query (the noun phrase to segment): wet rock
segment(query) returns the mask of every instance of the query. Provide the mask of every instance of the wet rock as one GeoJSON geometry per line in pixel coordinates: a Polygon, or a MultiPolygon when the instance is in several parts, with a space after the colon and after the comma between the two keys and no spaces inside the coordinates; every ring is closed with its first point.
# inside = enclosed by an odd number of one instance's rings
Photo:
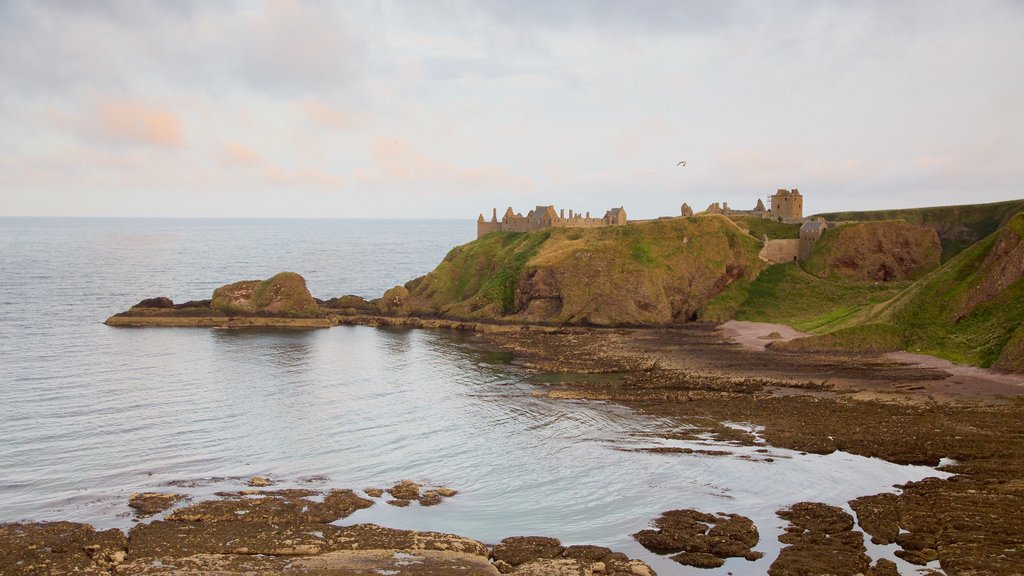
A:
{"type": "Polygon", "coordinates": [[[447,498],[454,496],[458,493],[457,491],[448,487],[444,487],[443,486],[434,490],[441,496],[447,498]]]}
{"type": "Polygon", "coordinates": [[[135,307],[144,308],[174,308],[174,302],[169,298],[161,296],[153,298],[145,299],[136,304],[135,307]]]}
{"type": "Polygon", "coordinates": [[[890,560],[884,559],[877,559],[875,566],[870,569],[867,576],[900,576],[898,569],[896,564],[890,560]]]}
{"type": "Polygon", "coordinates": [[[374,498],[378,498],[382,496],[385,490],[378,488],[364,488],[364,492],[369,496],[374,498]]]}
{"type": "Polygon", "coordinates": [[[124,560],[124,551],[127,547],[127,540],[120,530],[97,531],[92,527],[84,524],[69,522],[31,523],[0,524],[0,573],[6,576],[39,575],[63,576],[67,574],[108,575],[110,568],[124,560]]]}
{"type": "Polygon", "coordinates": [[[726,558],[739,557],[755,560],[761,557],[761,553],[752,550],[759,540],[758,532],[752,521],[744,516],[723,514],[713,515],[689,509],[667,511],[654,521],[656,529],[640,531],[632,536],[647,549],[660,554],[673,554],[672,559],[683,564],[703,568],[721,566],[726,558]]]}
{"type": "Polygon", "coordinates": [[[698,568],[716,568],[724,565],[724,560],[718,557],[708,553],[692,552],[685,552],[671,556],[671,559],[681,564],[698,568]]]}
{"type": "Polygon", "coordinates": [[[786,531],[800,533],[807,532],[814,533],[835,534],[852,530],[854,523],[853,518],[847,513],[836,507],[818,503],[805,502],[796,504],[785,510],[778,512],[778,516],[791,522],[786,531]]]}
{"type": "Polygon", "coordinates": [[[492,549],[490,556],[495,561],[503,561],[515,567],[528,562],[540,559],[554,559],[559,557],[565,549],[558,539],[546,537],[517,536],[506,538],[492,549]]]}
{"type": "Polygon", "coordinates": [[[443,499],[441,495],[435,491],[425,491],[418,499],[418,501],[421,506],[433,506],[437,505],[441,503],[443,499]]]}
{"type": "Polygon", "coordinates": [[[896,541],[899,530],[898,496],[894,494],[877,494],[879,495],[861,497],[849,502],[852,509],[856,512],[859,525],[870,535],[872,543],[886,545],[896,541]]]}
{"type": "Polygon", "coordinates": [[[165,511],[179,501],[185,499],[184,495],[172,493],[135,493],[130,496],[128,505],[135,510],[135,515],[139,517],[147,517],[165,511]]]}
{"type": "Polygon", "coordinates": [[[938,551],[932,548],[923,548],[915,550],[897,550],[895,553],[896,556],[912,564],[923,566],[935,560],[939,559],[939,555],[938,551]]]}
{"type": "Polygon", "coordinates": [[[315,492],[307,490],[282,490],[271,492],[262,492],[253,497],[238,495],[230,496],[222,499],[202,502],[178,509],[167,516],[166,520],[188,522],[294,522],[327,523],[346,517],[357,510],[369,507],[373,502],[358,496],[350,490],[330,490],[320,503],[307,498],[315,492]]]}
{"type": "Polygon", "coordinates": [[[415,500],[419,498],[420,494],[421,485],[409,480],[403,480],[387,490],[390,495],[396,499],[403,500],[415,500]]]}
{"type": "Polygon", "coordinates": [[[259,476],[254,476],[248,480],[247,485],[255,487],[265,487],[273,485],[273,481],[267,477],[259,476]]]}
{"type": "Polygon", "coordinates": [[[410,506],[411,500],[399,499],[392,499],[387,501],[387,504],[397,507],[405,507],[410,506]]]}
{"type": "Polygon", "coordinates": [[[853,531],[853,518],[840,508],[819,503],[800,503],[777,513],[779,517],[790,521],[785,533],[778,539],[787,545],[768,569],[769,576],[798,576],[824,574],[839,576],[851,576],[867,573],[871,560],[866,554],[862,533],[853,531]]]}

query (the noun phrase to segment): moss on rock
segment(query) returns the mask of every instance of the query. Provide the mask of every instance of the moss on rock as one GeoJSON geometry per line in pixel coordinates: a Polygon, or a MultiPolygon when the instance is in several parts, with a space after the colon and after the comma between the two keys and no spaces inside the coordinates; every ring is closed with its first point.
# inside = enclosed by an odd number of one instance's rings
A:
{"type": "Polygon", "coordinates": [[[294,317],[316,317],[320,315],[320,310],[307,288],[303,277],[293,272],[282,272],[266,280],[240,281],[217,288],[213,294],[210,305],[212,310],[228,314],[251,315],[264,315],[294,317]]]}

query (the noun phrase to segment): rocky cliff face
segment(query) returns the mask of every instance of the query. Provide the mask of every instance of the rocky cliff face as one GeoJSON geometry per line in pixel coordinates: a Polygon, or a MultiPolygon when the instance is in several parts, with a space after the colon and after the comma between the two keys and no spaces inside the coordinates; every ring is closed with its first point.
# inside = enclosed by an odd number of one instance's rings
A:
{"type": "Polygon", "coordinates": [[[407,284],[414,313],[463,318],[601,325],[660,324],[693,320],[704,304],[737,278],[753,278],[766,266],[757,256],[761,244],[722,216],[702,216],[635,223],[626,226],[589,229],[551,229],[523,234],[493,234],[451,251],[434,272],[407,284]]]}
{"type": "Polygon", "coordinates": [[[942,250],[938,234],[932,229],[897,221],[884,221],[842,225],[828,230],[815,245],[812,255],[803,266],[807,271],[821,278],[836,277],[849,280],[887,282],[918,278],[939,266],[942,250]]]}
{"type": "Polygon", "coordinates": [[[904,329],[910,346],[957,360],[1016,371],[1024,371],[1024,235],[1024,212],[1017,215],[995,233],[969,248],[910,287],[883,310],[883,316],[904,329]]]}
{"type": "Polygon", "coordinates": [[[214,292],[210,305],[211,310],[232,314],[266,315],[300,317],[313,317],[320,314],[317,304],[309,292],[303,277],[293,272],[282,272],[267,280],[240,281],[217,288],[214,292]]]}

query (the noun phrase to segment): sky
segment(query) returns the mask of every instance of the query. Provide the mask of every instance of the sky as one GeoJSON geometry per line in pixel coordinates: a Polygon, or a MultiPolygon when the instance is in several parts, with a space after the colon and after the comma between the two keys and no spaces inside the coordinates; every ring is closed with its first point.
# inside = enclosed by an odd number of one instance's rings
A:
{"type": "Polygon", "coordinates": [[[66,0],[0,2],[0,216],[292,217],[297,218],[471,218],[510,206],[522,213],[541,203],[602,215],[607,208],[623,205],[632,219],[678,214],[683,201],[700,210],[713,201],[748,210],[779,188],[800,188],[806,213],[986,202],[1024,198],[1024,1],[775,1],[467,0],[378,2],[66,0]]]}

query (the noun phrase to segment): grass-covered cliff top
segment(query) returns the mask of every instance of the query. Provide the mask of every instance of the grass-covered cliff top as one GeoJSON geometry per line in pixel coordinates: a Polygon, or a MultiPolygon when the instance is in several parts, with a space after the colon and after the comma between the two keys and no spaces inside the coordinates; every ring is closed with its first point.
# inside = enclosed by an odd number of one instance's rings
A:
{"type": "Polygon", "coordinates": [[[890,210],[833,212],[814,215],[830,221],[858,221],[899,220],[935,229],[939,234],[943,250],[942,260],[945,262],[971,245],[991,234],[1011,219],[1015,213],[1024,211],[1024,199],[994,203],[890,210]]]}
{"type": "Polygon", "coordinates": [[[719,216],[699,216],[632,223],[625,226],[593,228],[553,228],[527,233],[494,233],[452,250],[433,272],[408,284],[416,310],[454,317],[506,319],[521,321],[597,324],[657,324],[693,319],[705,302],[736,279],[755,277],[765,265],[756,257],[761,244],[726,217],[719,216]]]}

